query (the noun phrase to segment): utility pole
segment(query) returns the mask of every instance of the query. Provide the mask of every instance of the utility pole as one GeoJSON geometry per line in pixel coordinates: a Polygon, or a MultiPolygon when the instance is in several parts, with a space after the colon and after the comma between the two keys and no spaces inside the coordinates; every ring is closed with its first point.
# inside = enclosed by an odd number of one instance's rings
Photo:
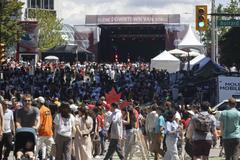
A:
{"type": "MultiPolygon", "coordinates": [[[[211,58],[213,62],[216,62],[216,17],[215,15],[211,15],[211,37],[212,41],[211,46],[211,58]]],[[[211,12],[214,13],[215,13],[215,0],[212,0],[212,5],[211,12]]]]}

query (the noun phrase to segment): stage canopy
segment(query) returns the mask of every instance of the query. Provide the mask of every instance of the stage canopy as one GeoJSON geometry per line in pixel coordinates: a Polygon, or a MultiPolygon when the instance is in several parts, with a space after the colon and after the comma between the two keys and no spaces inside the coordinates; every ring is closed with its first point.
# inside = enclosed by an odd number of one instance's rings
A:
{"type": "Polygon", "coordinates": [[[200,42],[196,37],[191,28],[191,26],[189,26],[189,28],[187,32],[182,41],[178,44],[178,48],[181,49],[196,49],[200,51],[203,51],[204,47],[202,43],[200,43],[200,42]]]}
{"type": "Polygon", "coordinates": [[[156,68],[154,69],[162,70],[166,70],[170,73],[173,73],[179,71],[180,65],[180,60],[165,50],[166,51],[164,51],[155,57],[151,59],[151,66],[150,64],[151,69],[156,68]]]}

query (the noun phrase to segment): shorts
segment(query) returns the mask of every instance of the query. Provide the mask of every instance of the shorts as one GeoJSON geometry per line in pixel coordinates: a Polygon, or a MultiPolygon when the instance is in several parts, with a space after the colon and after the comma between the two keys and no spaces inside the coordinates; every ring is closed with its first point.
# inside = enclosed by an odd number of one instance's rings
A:
{"type": "Polygon", "coordinates": [[[198,156],[196,157],[201,156],[209,156],[209,153],[212,145],[212,141],[210,140],[196,140],[198,141],[193,141],[193,148],[192,153],[193,151],[192,155],[194,156],[198,156]]]}

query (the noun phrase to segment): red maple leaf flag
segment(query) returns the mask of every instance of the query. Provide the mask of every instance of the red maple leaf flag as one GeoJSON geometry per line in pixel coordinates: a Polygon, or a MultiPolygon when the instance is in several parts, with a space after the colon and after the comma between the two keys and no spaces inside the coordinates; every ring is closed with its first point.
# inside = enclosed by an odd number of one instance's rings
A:
{"type": "Polygon", "coordinates": [[[119,102],[121,97],[121,93],[117,93],[113,87],[112,90],[110,92],[106,93],[105,94],[106,102],[111,105],[113,102],[119,102]]]}
{"type": "Polygon", "coordinates": [[[124,109],[123,108],[130,105],[132,103],[126,100],[124,101],[120,104],[120,109],[124,109]]]}

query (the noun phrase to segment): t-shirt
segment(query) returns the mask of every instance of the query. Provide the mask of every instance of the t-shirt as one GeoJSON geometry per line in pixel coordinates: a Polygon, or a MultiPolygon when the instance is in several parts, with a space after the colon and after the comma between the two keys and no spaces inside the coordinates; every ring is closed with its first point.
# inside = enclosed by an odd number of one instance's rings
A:
{"type": "Polygon", "coordinates": [[[7,109],[4,113],[4,133],[8,133],[11,132],[11,121],[14,121],[13,112],[11,110],[7,109]]]}
{"type": "Polygon", "coordinates": [[[54,119],[54,124],[57,125],[57,132],[58,134],[63,136],[66,137],[71,137],[72,135],[73,130],[73,126],[75,126],[75,119],[73,115],[71,114],[70,113],[70,118],[63,118],[60,113],[56,115],[54,119]]]}
{"type": "Polygon", "coordinates": [[[35,107],[31,107],[27,112],[24,108],[25,107],[21,108],[18,110],[17,110],[16,114],[16,118],[19,119],[20,119],[20,123],[22,127],[33,127],[35,124],[36,120],[39,115],[39,109],[35,107]]]}
{"type": "Polygon", "coordinates": [[[40,126],[38,132],[40,137],[41,136],[51,136],[53,135],[52,126],[52,117],[50,109],[43,105],[43,107],[42,105],[39,111],[40,111],[40,126]]]}
{"type": "Polygon", "coordinates": [[[98,126],[100,130],[99,131],[104,128],[104,118],[105,118],[103,114],[102,115],[98,114],[96,118],[97,120],[98,126]]]}
{"type": "Polygon", "coordinates": [[[223,134],[222,132],[223,139],[229,139],[236,138],[240,138],[240,123],[239,125],[240,119],[240,112],[235,108],[231,108],[233,109],[226,110],[222,112],[219,119],[221,123],[222,122],[224,127],[223,128],[223,134]]]}

